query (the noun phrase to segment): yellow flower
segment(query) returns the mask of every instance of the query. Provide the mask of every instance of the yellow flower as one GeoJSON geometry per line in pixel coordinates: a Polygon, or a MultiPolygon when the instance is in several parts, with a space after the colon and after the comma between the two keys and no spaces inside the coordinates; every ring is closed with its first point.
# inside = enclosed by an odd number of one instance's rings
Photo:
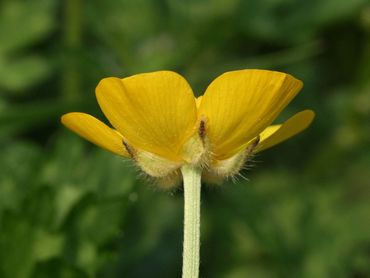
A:
{"type": "Polygon", "coordinates": [[[96,88],[96,97],[103,112],[114,128],[108,126],[90,115],[77,112],[69,113],[62,116],[62,123],[67,127],[89,141],[120,156],[132,158],[141,169],[151,176],[169,180],[173,184],[171,177],[178,176],[179,169],[183,164],[201,165],[204,169],[204,175],[214,181],[236,174],[251,155],[284,141],[308,127],[314,117],[314,112],[308,109],[298,113],[280,125],[271,125],[279,114],[302,88],[302,82],[285,73],[263,70],[239,70],[225,73],[214,80],[206,90],[203,96],[196,99],[187,81],[177,73],[169,71],[162,71],[140,74],[121,79],[113,77],[103,79],[96,88]]]}

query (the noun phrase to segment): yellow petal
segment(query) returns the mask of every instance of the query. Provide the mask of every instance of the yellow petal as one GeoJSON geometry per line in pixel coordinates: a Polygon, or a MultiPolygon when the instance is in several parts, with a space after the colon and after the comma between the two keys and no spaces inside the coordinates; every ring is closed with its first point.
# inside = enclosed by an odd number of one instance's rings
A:
{"type": "Polygon", "coordinates": [[[196,98],[196,104],[197,108],[199,108],[202,100],[202,96],[200,96],[196,98]]]}
{"type": "Polygon", "coordinates": [[[112,77],[104,79],[99,83],[96,89],[96,94],[99,105],[106,116],[111,123],[125,138],[134,148],[144,150],[172,160],[182,160],[182,147],[184,143],[195,131],[194,126],[197,118],[195,99],[192,90],[186,80],[178,74],[170,71],[160,71],[156,72],[140,74],[122,79],[112,77]]]}
{"type": "Polygon", "coordinates": [[[315,115],[313,111],[309,110],[305,110],[296,114],[290,118],[281,125],[273,125],[266,128],[260,135],[260,142],[256,148],[256,152],[259,152],[271,147],[284,141],[297,134],[301,132],[309,126],[313,120],[315,115]]]}
{"type": "Polygon", "coordinates": [[[255,137],[275,119],[302,87],[302,82],[287,74],[279,72],[263,70],[239,70],[225,73],[214,80],[207,89],[202,99],[198,112],[200,117],[206,117],[207,121],[206,128],[207,135],[213,147],[213,151],[216,159],[222,160],[230,157],[240,151],[246,143],[255,137]]]}
{"type": "Polygon", "coordinates": [[[65,126],[79,135],[85,139],[111,152],[125,157],[130,157],[126,150],[123,144],[123,137],[115,130],[109,127],[99,120],[92,116],[88,114],[76,112],[72,112],[74,113],[69,113],[62,116],[61,121],[65,126]]]}

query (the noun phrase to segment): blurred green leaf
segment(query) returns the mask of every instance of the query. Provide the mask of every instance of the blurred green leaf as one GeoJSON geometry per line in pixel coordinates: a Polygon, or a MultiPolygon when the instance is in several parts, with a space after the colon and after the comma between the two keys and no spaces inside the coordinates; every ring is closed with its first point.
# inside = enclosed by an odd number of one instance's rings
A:
{"type": "Polygon", "coordinates": [[[2,89],[11,92],[17,92],[19,93],[28,87],[37,83],[49,76],[52,69],[50,62],[44,57],[33,55],[27,55],[26,48],[32,47],[38,41],[45,38],[55,28],[54,21],[53,11],[55,7],[54,1],[42,0],[36,2],[13,0],[0,1],[0,90],[2,89]]]}
{"type": "Polygon", "coordinates": [[[50,75],[51,71],[51,65],[47,61],[47,60],[40,57],[34,56],[29,56],[19,59],[18,61],[13,59],[9,62],[1,61],[0,59],[0,83],[4,89],[11,91],[15,91],[19,92],[27,88],[30,84],[34,84],[40,81],[50,75]]]}

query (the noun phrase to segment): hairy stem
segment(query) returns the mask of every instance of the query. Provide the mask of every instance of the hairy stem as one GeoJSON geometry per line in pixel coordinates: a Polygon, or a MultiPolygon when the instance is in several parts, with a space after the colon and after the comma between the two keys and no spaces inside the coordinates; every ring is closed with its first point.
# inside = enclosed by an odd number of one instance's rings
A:
{"type": "Polygon", "coordinates": [[[201,188],[201,169],[190,165],[184,165],[181,170],[184,182],[184,231],[183,254],[183,259],[182,278],[198,278],[199,274],[200,248],[200,210],[201,188]]]}

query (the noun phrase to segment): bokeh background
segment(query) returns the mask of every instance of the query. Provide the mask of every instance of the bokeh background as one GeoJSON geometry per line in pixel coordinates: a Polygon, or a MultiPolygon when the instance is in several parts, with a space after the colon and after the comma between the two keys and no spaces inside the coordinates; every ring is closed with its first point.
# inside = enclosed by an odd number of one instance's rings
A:
{"type": "Polygon", "coordinates": [[[210,278],[283,277],[319,278],[336,277],[370,278],[370,0],[187,0],[116,0],[94,1],[72,0],[0,0],[0,278],[46,277],[180,277],[182,245],[182,189],[165,192],[137,178],[138,173],[133,165],[86,142],[62,127],[59,122],[60,115],[69,111],[84,111],[104,119],[95,100],[94,89],[101,78],[109,76],[123,76],[162,69],[176,70],[187,78],[199,96],[214,77],[226,71],[247,68],[273,69],[288,72],[305,81],[304,89],[280,117],[280,121],[305,108],[315,109],[317,116],[314,124],[301,135],[255,157],[252,169],[244,173],[250,181],[227,182],[221,187],[205,186],[202,193],[202,223],[201,276],[210,278]]]}

